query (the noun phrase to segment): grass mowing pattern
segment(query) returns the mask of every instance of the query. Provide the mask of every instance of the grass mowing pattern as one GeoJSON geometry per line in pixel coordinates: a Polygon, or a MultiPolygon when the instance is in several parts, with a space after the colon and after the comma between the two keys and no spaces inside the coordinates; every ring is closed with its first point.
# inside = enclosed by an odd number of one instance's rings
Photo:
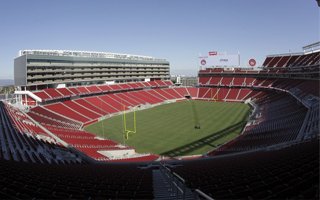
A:
{"type": "MultiPolygon", "coordinates": [[[[201,101],[195,101],[195,105],[197,110],[201,129],[194,129],[195,124],[192,112],[191,102],[187,101],[161,105],[153,108],[136,112],[137,124],[137,133],[133,134],[129,134],[129,139],[124,141],[122,114],[88,126],[84,129],[95,134],[133,147],[140,153],[148,152],[168,156],[177,156],[202,154],[217,147],[222,144],[236,137],[240,133],[246,122],[251,108],[247,104],[239,103],[213,102],[201,101]]],[[[127,123],[127,128],[133,130],[133,113],[126,113],[127,123]]]]}

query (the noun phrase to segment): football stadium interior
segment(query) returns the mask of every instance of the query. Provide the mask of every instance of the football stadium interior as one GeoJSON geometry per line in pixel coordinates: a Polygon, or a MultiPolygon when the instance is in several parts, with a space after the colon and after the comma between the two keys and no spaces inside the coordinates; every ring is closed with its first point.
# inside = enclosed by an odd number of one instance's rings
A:
{"type": "Polygon", "coordinates": [[[320,42],[304,47],[303,53],[295,53],[266,56],[261,70],[241,68],[224,68],[210,67],[198,70],[198,83],[195,87],[177,86],[170,80],[169,61],[152,57],[100,52],[61,51],[49,50],[28,50],[20,52],[20,56],[15,59],[15,74],[16,98],[0,102],[1,121],[0,136],[0,182],[1,186],[0,195],[5,198],[20,199],[243,199],[319,199],[319,95],[320,42]]]}

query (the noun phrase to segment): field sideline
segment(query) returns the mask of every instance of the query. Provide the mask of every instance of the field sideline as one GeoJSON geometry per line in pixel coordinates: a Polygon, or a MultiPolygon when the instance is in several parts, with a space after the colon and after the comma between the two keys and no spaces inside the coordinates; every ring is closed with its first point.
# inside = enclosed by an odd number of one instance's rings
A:
{"type": "MultiPolygon", "coordinates": [[[[246,122],[251,108],[247,104],[239,103],[213,102],[201,101],[194,101],[198,115],[201,128],[197,129],[193,128],[195,124],[190,101],[185,101],[181,102],[166,104],[145,110],[136,111],[137,127],[137,133],[133,134],[129,134],[129,139],[125,140],[123,134],[123,116],[119,115],[85,127],[86,130],[95,134],[133,147],[140,153],[148,152],[162,155],[173,156],[191,155],[202,154],[230,140],[235,137],[240,133],[246,122]]],[[[126,114],[128,129],[133,129],[133,112],[126,114]]]]}

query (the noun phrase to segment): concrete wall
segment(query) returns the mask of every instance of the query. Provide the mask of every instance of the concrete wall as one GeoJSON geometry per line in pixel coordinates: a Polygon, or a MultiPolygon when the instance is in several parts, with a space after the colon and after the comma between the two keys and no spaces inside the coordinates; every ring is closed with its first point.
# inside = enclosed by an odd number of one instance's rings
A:
{"type": "Polygon", "coordinates": [[[22,56],[21,56],[14,59],[14,85],[17,86],[25,86],[27,83],[27,76],[26,55],[22,56]]]}

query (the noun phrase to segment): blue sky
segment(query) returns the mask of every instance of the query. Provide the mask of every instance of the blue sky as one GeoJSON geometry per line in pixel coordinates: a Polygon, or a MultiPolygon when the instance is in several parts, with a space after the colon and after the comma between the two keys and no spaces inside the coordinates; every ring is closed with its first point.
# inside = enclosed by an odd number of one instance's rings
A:
{"type": "Polygon", "coordinates": [[[249,58],[256,58],[259,64],[263,61],[266,55],[271,54],[291,52],[300,52],[302,46],[319,41],[319,8],[314,0],[160,0],[31,0],[0,0],[0,78],[13,78],[13,60],[21,49],[60,49],[75,50],[104,51],[152,56],[166,59],[170,61],[172,74],[196,75],[198,68],[198,59],[199,53],[205,54],[211,50],[219,51],[234,54],[239,51],[241,55],[241,65],[246,66],[249,58]]]}

